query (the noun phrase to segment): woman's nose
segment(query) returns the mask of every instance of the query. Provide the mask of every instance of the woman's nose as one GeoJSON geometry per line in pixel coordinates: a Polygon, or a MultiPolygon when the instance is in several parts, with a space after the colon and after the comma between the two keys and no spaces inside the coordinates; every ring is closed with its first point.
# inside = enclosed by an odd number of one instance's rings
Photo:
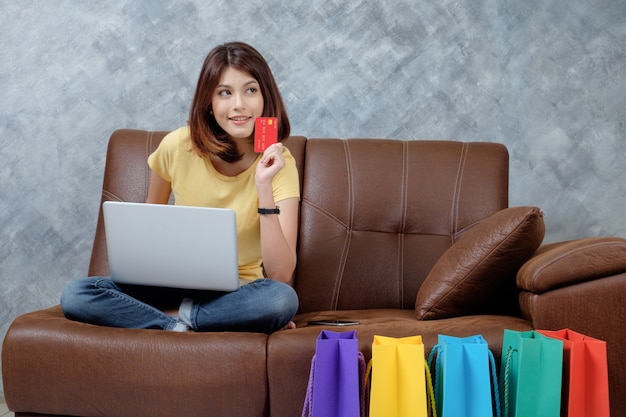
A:
{"type": "Polygon", "coordinates": [[[234,97],[234,105],[236,109],[240,109],[244,107],[244,98],[242,94],[235,94],[234,97]]]}

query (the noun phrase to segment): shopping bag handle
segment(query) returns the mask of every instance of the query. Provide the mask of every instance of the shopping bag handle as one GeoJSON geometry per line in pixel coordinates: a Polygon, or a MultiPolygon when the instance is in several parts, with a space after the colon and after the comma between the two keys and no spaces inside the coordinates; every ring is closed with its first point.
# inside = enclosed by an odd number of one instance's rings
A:
{"type": "MultiPolygon", "coordinates": [[[[433,391],[434,389],[433,398],[433,405],[442,400],[439,398],[440,392],[439,386],[440,382],[440,373],[436,371],[439,369],[440,362],[441,352],[443,348],[441,344],[436,344],[431,351],[429,355],[427,365],[429,369],[429,374],[431,369],[433,369],[432,374],[434,374],[434,382],[433,391]],[[433,363],[433,359],[435,359],[435,368],[432,368],[433,363]],[[436,353],[436,359],[434,358],[436,353]]],[[[435,408],[434,413],[434,417],[436,417],[436,408],[432,407],[435,408]]]]}
{"type": "Polygon", "coordinates": [[[312,402],[314,379],[314,374],[315,354],[312,358],[310,371],[304,405],[302,413],[302,417],[310,417],[313,413],[312,406],[312,402]]]}
{"type": "Polygon", "coordinates": [[[497,377],[495,359],[492,351],[488,348],[488,352],[490,364],[492,380],[493,391],[494,403],[495,401],[496,415],[497,417],[501,417],[501,406],[499,398],[498,378],[497,377]]]}
{"type": "Polygon", "coordinates": [[[504,416],[507,417],[509,416],[509,381],[510,377],[512,356],[514,352],[518,352],[516,348],[515,350],[512,346],[508,346],[507,352],[505,357],[505,361],[503,373],[503,402],[504,416]]]}
{"type": "Polygon", "coordinates": [[[361,417],[365,417],[365,402],[366,386],[365,382],[366,374],[366,368],[365,361],[363,353],[359,351],[358,354],[359,376],[359,386],[360,408],[360,413],[361,417]]]}
{"type": "Polygon", "coordinates": [[[367,363],[365,371],[364,380],[363,384],[364,384],[364,409],[369,407],[370,403],[371,391],[371,379],[373,359],[372,357],[367,363]]]}
{"type": "Polygon", "coordinates": [[[429,364],[425,359],[424,363],[426,380],[427,400],[427,405],[428,409],[427,410],[428,415],[432,415],[433,417],[437,417],[436,401],[435,397],[435,393],[433,385],[431,372],[430,369],[429,364]]]}

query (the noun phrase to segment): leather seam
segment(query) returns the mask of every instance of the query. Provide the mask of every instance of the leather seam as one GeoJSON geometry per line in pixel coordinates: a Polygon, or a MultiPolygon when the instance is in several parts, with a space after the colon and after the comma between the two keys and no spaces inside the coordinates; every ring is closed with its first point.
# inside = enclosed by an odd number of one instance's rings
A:
{"type": "Polygon", "coordinates": [[[103,189],[102,194],[103,201],[107,201],[111,200],[118,201],[122,201],[121,197],[113,193],[103,189]]]}
{"type": "Polygon", "coordinates": [[[399,234],[398,261],[398,271],[397,271],[399,278],[398,289],[399,303],[400,308],[404,308],[404,254],[408,203],[408,191],[409,165],[408,161],[409,159],[408,142],[404,141],[402,144],[403,155],[402,176],[403,176],[402,181],[401,197],[402,205],[402,220],[401,229],[399,234]]]}
{"type": "Polygon", "coordinates": [[[344,222],[343,222],[337,217],[322,207],[314,203],[307,198],[303,198],[301,204],[302,206],[306,206],[313,209],[322,214],[327,218],[336,223],[342,226],[343,228],[348,229],[348,225],[344,222]]]}
{"type": "Polygon", "coordinates": [[[462,143],[461,153],[459,160],[457,175],[455,181],[452,206],[451,221],[451,244],[455,243],[457,239],[459,210],[460,202],[460,194],[462,186],[462,182],[468,150],[468,143],[462,143]]]}
{"type": "MultiPolygon", "coordinates": [[[[549,274],[549,272],[543,272],[549,269],[554,265],[560,263],[563,259],[581,252],[587,251],[593,249],[604,246],[615,246],[615,242],[598,242],[584,247],[571,250],[556,257],[547,263],[542,266],[537,268],[530,281],[530,284],[528,290],[536,294],[542,294],[549,291],[559,288],[563,287],[563,285],[551,287],[544,290],[540,292],[540,290],[536,284],[538,280],[540,275],[545,274],[543,273],[549,274]]],[[[577,281],[580,282],[585,282],[583,281],[577,281]]]]}
{"type": "Polygon", "coordinates": [[[348,141],[343,141],[344,154],[345,156],[346,174],[348,178],[348,189],[349,215],[344,244],[340,262],[340,266],[333,291],[332,304],[332,309],[336,311],[339,301],[343,276],[347,262],[348,254],[350,250],[351,238],[354,226],[354,178],[351,165],[352,161],[348,141]]]}

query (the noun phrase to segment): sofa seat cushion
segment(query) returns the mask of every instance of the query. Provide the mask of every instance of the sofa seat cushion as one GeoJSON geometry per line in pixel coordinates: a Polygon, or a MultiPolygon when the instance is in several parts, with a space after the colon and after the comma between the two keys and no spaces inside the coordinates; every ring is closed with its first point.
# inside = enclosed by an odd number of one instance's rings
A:
{"type": "Polygon", "coordinates": [[[19,412],[81,416],[105,415],[126,416],[164,416],[221,415],[262,416],[266,414],[267,392],[266,357],[267,335],[252,333],[179,333],[154,330],[121,329],[95,326],[67,320],[58,306],[20,316],[13,322],[4,341],[2,355],[10,359],[3,362],[3,375],[6,401],[11,410],[19,412]]]}
{"type": "Polygon", "coordinates": [[[542,213],[539,208],[522,206],[503,209],[485,219],[470,229],[440,257],[429,273],[417,293],[415,309],[415,316],[421,320],[429,320],[455,317],[489,311],[490,304],[514,291],[515,298],[512,303],[516,302],[515,276],[518,270],[535,252],[544,238],[545,230],[542,213]]]}
{"type": "Polygon", "coordinates": [[[272,417],[290,417],[301,414],[305,396],[312,356],[315,352],[316,339],[322,329],[337,331],[356,330],[360,349],[367,362],[371,357],[371,347],[374,335],[398,337],[422,335],[427,355],[436,343],[438,334],[458,336],[483,335],[498,360],[500,356],[503,332],[505,328],[522,331],[532,330],[530,322],[517,317],[487,315],[469,316],[442,320],[416,321],[413,310],[389,309],[377,309],[375,310],[351,310],[316,312],[297,315],[295,321],[298,328],[274,333],[268,339],[268,367],[270,411],[272,417]],[[358,320],[360,325],[346,327],[306,326],[310,320],[358,320]]]}

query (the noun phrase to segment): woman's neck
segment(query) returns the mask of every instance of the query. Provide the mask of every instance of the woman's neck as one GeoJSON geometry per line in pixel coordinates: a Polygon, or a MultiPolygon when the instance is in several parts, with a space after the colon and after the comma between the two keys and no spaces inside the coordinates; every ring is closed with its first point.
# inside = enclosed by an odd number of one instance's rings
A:
{"type": "Polygon", "coordinates": [[[240,140],[235,140],[234,140],[238,148],[238,152],[243,156],[240,160],[233,162],[227,162],[216,156],[211,156],[211,162],[216,170],[223,175],[233,177],[245,171],[253,164],[257,157],[257,153],[254,152],[253,144],[250,143],[248,139],[240,140]]]}

